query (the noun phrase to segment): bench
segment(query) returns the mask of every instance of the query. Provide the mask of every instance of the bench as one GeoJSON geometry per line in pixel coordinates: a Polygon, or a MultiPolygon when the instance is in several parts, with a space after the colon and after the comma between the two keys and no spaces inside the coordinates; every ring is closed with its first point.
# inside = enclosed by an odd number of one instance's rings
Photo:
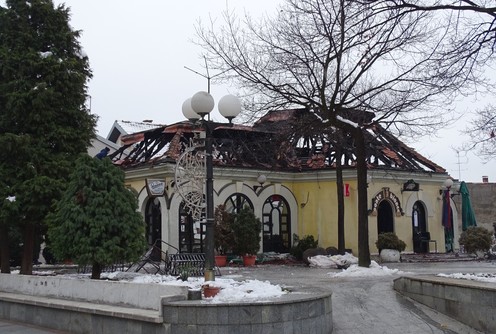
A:
{"type": "MultiPolygon", "coordinates": [[[[179,275],[186,271],[188,276],[203,276],[205,271],[205,253],[178,253],[176,254],[169,254],[168,257],[167,274],[174,276],[179,275]]],[[[215,267],[216,275],[221,275],[219,267],[215,267]]]]}
{"type": "MultiPolygon", "coordinates": [[[[184,274],[187,276],[203,276],[205,271],[205,253],[180,253],[177,248],[159,239],[157,239],[154,243],[140,259],[129,267],[126,271],[135,272],[144,271],[149,274],[155,274],[179,276],[179,275],[184,274]],[[173,248],[178,253],[170,254],[162,249],[173,248]]],[[[221,275],[219,268],[215,266],[216,274],[221,275]]]]}

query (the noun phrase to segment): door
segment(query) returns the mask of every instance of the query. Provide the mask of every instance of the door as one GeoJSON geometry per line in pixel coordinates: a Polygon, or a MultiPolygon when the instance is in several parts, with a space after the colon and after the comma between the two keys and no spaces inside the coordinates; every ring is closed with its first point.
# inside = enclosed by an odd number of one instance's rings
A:
{"type": "Polygon", "coordinates": [[[426,213],[425,208],[422,202],[416,201],[412,209],[412,230],[414,253],[428,253],[428,243],[421,241],[426,234],[427,230],[427,224],[426,213]]]}
{"type": "Polygon", "coordinates": [[[268,252],[285,253],[289,252],[291,245],[290,243],[291,229],[290,215],[289,206],[286,200],[280,195],[272,195],[264,202],[262,219],[263,225],[263,251],[268,252]]]}
{"type": "Polygon", "coordinates": [[[391,205],[388,200],[384,200],[379,203],[378,207],[377,226],[378,234],[389,232],[394,232],[394,226],[393,209],[391,205]]]}

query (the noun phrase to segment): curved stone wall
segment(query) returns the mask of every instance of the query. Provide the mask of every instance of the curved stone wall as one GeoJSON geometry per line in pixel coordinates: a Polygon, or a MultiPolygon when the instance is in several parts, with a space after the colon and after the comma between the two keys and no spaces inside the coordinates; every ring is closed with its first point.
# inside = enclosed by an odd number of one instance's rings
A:
{"type": "Polygon", "coordinates": [[[214,303],[207,301],[182,301],[166,303],[162,305],[164,324],[169,325],[170,333],[176,334],[193,333],[269,333],[273,334],[282,333],[306,333],[327,334],[332,333],[333,326],[332,321],[332,305],[330,293],[314,294],[297,293],[293,292],[275,300],[263,302],[243,303],[214,303]]]}

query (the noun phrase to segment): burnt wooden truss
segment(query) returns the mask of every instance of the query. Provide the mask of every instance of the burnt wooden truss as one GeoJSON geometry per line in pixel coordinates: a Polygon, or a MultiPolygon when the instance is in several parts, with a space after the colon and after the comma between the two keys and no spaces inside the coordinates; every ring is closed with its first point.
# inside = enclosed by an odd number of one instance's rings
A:
{"type": "MultiPolygon", "coordinates": [[[[318,122],[303,110],[271,111],[252,126],[217,124],[213,123],[213,165],[246,168],[253,168],[300,172],[321,169],[336,169],[336,159],[340,155],[343,169],[354,168],[356,164],[355,145],[352,136],[318,122]]],[[[186,144],[192,139],[202,143],[201,134],[202,128],[185,121],[122,137],[123,146],[110,156],[114,163],[126,169],[147,165],[154,165],[175,162],[184,150],[186,144]]],[[[416,172],[427,172],[444,173],[445,170],[403,143],[378,124],[374,124],[363,130],[366,142],[368,168],[416,172]]]]}

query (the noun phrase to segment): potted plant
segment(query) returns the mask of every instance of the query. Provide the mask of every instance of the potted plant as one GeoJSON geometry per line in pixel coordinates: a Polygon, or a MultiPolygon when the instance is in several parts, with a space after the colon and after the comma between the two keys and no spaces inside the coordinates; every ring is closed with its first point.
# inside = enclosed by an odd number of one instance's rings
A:
{"type": "Polygon", "coordinates": [[[243,262],[246,266],[255,265],[256,255],[260,248],[261,235],[261,221],[257,218],[249,207],[245,207],[236,214],[232,226],[234,237],[234,251],[238,254],[243,257],[243,262]]]}
{"type": "Polygon", "coordinates": [[[492,233],[485,228],[481,227],[472,226],[467,228],[467,230],[463,231],[459,238],[459,242],[464,248],[465,252],[470,253],[476,254],[477,258],[483,258],[484,254],[488,252],[492,244],[492,233]]]}
{"type": "Polygon", "coordinates": [[[216,266],[221,267],[226,266],[227,262],[227,254],[233,250],[234,240],[234,236],[232,228],[232,223],[234,220],[234,215],[226,211],[224,205],[220,205],[216,207],[214,215],[214,224],[215,228],[214,237],[214,246],[216,251],[215,260],[216,266]]]}
{"type": "Polygon", "coordinates": [[[387,232],[379,234],[378,239],[375,244],[379,251],[381,260],[383,262],[400,262],[400,252],[404,251],[406,247],[405,242],[399,239],[397,235],[393,232],[387,232]]]}

